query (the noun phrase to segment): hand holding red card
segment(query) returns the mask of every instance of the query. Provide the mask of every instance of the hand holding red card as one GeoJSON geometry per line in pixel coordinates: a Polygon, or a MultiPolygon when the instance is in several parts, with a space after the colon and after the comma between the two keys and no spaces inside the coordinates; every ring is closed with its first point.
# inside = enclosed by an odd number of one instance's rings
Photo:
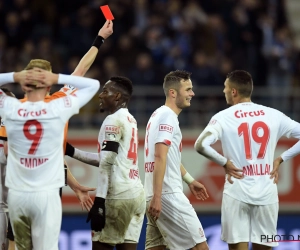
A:
{"type": "Polygon", "coordinates": [[[100,8],[104,15],[107,21],[108,20],[114,20],[114,17],[108,5],[103,5],[105,6],[100,6],[100,8]]]}

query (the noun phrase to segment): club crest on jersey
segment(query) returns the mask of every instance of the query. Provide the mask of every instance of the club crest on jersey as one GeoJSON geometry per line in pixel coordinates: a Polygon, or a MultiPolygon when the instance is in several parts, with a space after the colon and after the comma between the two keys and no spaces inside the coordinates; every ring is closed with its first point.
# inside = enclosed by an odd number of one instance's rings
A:
{"type": "Polygon", "coordinates": [[[218,120],[212,119],[209,123],[209,125],[215,125],[217,121],[218,120]]]}
{"type": "Polygon", "coordinates": [[[72,106],[71,101],[71,99],[67,96],[63,98],[64,103],[65,107],[71,107],[72,106]]]}
{"type": "Polygon", "coordinates": [[[131,123],[137,124],[136,120],[132,117],[127,116],[128,121],[131,123]]]}
{"type": "Polygon", "coordinates": [[[165,124],[160,124],[159,127],[159,131],[164,131],[168,132],[172,134],[173,132],[173,127],[169,125],[165,124]]]}
{"type": "Polygon", "coordinates": [[[157,111],[154,111],[151,116],[152,117],[154,117],[157,113],[157,111]]]}
{"type": "Polygon", "coordinates": [[[117,136],[115,133],[111,132],[106,132],[105,135],[105,140],[111,141],[115,141],[117,136]]]}

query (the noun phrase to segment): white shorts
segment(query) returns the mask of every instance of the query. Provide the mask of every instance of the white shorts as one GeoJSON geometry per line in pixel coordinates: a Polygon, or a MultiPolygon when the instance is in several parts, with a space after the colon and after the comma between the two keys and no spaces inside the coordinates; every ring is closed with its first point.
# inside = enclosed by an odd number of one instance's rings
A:
{"type": "Polygon", "coordinates": [[[97,241],[108,244],[113,245],[125,243],[138,243],[143,223],[146,206],[145,195],[143,188],[137,198],[131,199],[108,199],[105,201],[106,215],[106,219],[105,226],[101,232],[92,231],[92,241],[97,241]]]}
{"type": "Polygon", "coordinates": [[[62,213],[62,209],[61,200],[59,194],[59,189],[54,190],[38,192],[22,192],[13,190],[9,190],[8,195],[8,199],[9,215],[15,239],[15,243],[19,250],[27,249],[50,250],[58,250],[58,242],[61,225],[62,213]]]}
{"type": "Polygon", "coordinates": [[[3,211],[3,209],[1,210],[0,208],[0,249],[4,249],[4,250],[8,248],[8,241],[6,236],[7,234],[8,218],[7,219],[8,213],[3,211]]]}
{"type": "Polygon", "coordinates": [[[148,223],[147,221],[146,236],[146,249],[162,245],[166,246],[171,250],[178,250],[189,249],[200,243],[205,242],[206,239],[203,228],[194,209],[186,196],[182,193],[173,193],[169,194],[163,194],[161,199],[162,209],[159,219],[155,222],[148,212],[150,201],[147,202],[147,207],[146,212],[148,223]]]}
{"type": "Polygon", "coordinates": [[[273,204],[267,205],[253,205],[242,202],[233,198],[226,194],[223,194],[221,214],[221,222],[222,228],[221,239],[229,244],[233,244],[243,242],[250,242],[254,243],[268,246],[273,247],[278,246],[278,242],[267,242],[264,236],[269,236],[269,238],[277,234],[277,230],[276,229],[277,225],[278,213],[279,207],[278,202],[273,204]]]}

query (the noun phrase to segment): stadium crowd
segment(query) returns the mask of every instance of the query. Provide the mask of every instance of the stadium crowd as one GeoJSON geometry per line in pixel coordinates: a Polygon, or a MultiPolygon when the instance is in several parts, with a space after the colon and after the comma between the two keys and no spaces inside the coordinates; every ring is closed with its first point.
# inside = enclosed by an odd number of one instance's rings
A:
{"type": "MultiPolygon", "coordinates": [[[[161,80],[166,73],[174,69],[184,69],[192,72],[192,79],[195,86],[222,86],[226,74],[236,68],[240,68],[249,71],[252,75],[256,86],[265,86],[278,91],[273,86],[284,87],[282,93],[287,100],[293,86],[300,85],[299,68],[299,51],[294,47],[286,16],[283,0],[262,1],[256,0],[184,0],[116,0],[108,2],[115,17],[115,29],[113,37],[105,43],[87,76],[102,81],[113,75],[124,75],[130,78],[135,86],[161,86],[161,80]]],[[[105,20],[98,6],[108,3],[104,0],[76,0],[72,1],[64,0],[2,0],[0,4],[0,72],[7,72],[22,69],[31,58],[42,58],[53,62],[53,71],[70,74],[84,53],[88,50],[99,28],[105,20]]],[[[17,96],[23,95],[19,89],[13,89],[17,96]]],[[[88,110],[96,105],[88,105],[88,110]]],[[[290,105],[288,101],[281,105],[290,105]]]]}

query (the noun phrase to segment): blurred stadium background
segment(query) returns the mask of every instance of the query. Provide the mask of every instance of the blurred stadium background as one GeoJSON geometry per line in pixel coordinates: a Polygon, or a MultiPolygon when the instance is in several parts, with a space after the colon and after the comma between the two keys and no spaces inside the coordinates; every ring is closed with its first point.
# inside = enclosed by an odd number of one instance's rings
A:
{"type": "MultiPolygon", "coordinates": [[[[220,241],[220,204],[224,180],[223,169],[200,156],[193,150],[193,143],[212,115],[227,107],[222,91],[226,74],[234,69],[244,69],[252,74],[254,81],[253,101],[278,109],[300,123],[300,0],[112,0],[108,1],[94,0],[1,0],[0,5],[0,72],[6,72],[22,70],[32,58],[40,58],[48,60],[52,63],[53,71],[68,74],[72,73],[80,59],[90,47],[95,37],[105,20],[99,9],[100,5],[109,4],[114,16],[114,34],[102,45],[94,64],[86,76],[98,79],[103,85],[111,75],[126,75],[134,82],[134,96],[129,107],[138,122],[140,142],[139,146],[139,167],[143,179],[143,139],[145,125],[151,113],[165,102],[162,88],[163,76],[171,70],[180,69],[191,71],[195,94],[190,108],[183,111],[179,117],[184,136],[183,147],[183,162],[190,173],[206,185],[211,198],[205,202],[198,202],[185,190],[198,213],[206,233],[210,249],[224,250],[228,247],[220,241]]],[[[278,234],[300,235],[300,156],[282,166],[278,185],[280,200],[280,213],[278,227],[278,234]]],[[[86,213],[81,211],[78,202],[69,188],[65,186],[63,200],[64,214],[60,242],[60,250],[91,250],[89,225],[85,223],[86,213]]],[[[80,114],[70,119],[69,141],[79,148],[96,152],[98,131],[104,118],[98,111],[98,99],[96,95],[93,100],[81,110],[80,114]]],[[[97,169],[77,162],[68,158],[71,170],[81,184],[96,187],[97,169]]],[[[300,250],[300,242],[287,242],[279,244],[278,250],[300,250]]],[[[281,139],[275,154],[277,156],[295,141],[281,139]]],[[[8,86],[18,97],[22,97],[22,92],[17,86],[8,86]]],[[[144,249],[145,231],[143,231],[138,249],[144,249]]]]}

